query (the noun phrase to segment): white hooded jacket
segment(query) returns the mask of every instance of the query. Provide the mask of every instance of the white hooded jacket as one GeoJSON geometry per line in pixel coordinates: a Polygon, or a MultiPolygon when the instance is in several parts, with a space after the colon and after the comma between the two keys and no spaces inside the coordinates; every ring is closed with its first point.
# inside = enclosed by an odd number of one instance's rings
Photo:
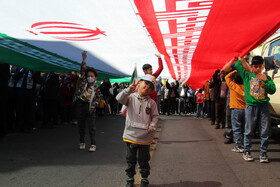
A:
{"type": "Polygon", "coordinates": [[[159,115],[156,102],[147,96],[141,98],[138,93],[133,93],[127,88],[117,95],[116,98],[119,102],[127,107],[127,111],[125,127],[123,137],[125,141],[127,140],[130,142],[141,144],[150,144],[151,140],[151,136],[148,132],[148,128],[155,132],[157,126],[158,118],[159,120],[159,115]]]}

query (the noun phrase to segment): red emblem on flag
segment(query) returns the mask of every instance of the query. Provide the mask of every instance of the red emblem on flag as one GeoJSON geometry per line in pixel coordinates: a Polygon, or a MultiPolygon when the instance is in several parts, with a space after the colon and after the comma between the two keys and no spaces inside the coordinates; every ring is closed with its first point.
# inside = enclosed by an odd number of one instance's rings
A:
{"type": "Polygon", "coordinates": [[[39,23],[35,23],[31,26],[31,30],[26,30],[29,32],[35,35],[42,34],[51,36],[53,38],[62,40],[77,41],[90,41],[100,39],[100,38],[96,37],[101,34],[106,36],[105,31],[101,31],[100,29],[96,27],[96,30],[92,29],[85,28],[84,26],[76,23],[62,22],[37,22],[39,23]]]}

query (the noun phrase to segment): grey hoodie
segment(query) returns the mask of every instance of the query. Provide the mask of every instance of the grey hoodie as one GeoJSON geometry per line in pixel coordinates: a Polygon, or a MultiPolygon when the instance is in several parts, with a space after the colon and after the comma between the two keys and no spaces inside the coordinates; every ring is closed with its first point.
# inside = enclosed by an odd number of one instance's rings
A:
{"type": "Polygon", "coordinates": [[[117,95],[116,98],[119,102],[127,107],[127,113],[126,117],[125,128],[123,138],[130,141],[141,144],[149,144],[151,141],[151,137],[148,132],[148,128],[155,132],[157,125],[159,115],[156,102],[148,96],[141,98],[138,93],[133,93],[127,88],[117,95]],[[142,106],[141,104],[142,101],[142,106]]]}

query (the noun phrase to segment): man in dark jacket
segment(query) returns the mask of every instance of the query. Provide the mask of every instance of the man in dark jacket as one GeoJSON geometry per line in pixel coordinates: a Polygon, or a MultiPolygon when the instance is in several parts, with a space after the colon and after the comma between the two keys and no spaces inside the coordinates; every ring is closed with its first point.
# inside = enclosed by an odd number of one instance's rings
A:
{"type": "Polygon", "coordinates": [[[60,90],[59,75],[56,73],[53,72],[46,74],[43,76],[42,95],[44,112],[42,128],[46,128],[47,127],[52,128],[56,125],[58,124],[58,119],[60,103],[60,90]]]}
{"type": "Polygon", "coordinates": [[[179,115],[186,113],[186,106],[185,108],[186,104],[187,92],[189,88],[186,84],[182,84],[178,89],[178,93],[180,97],[179,102],[179,115]]]}
{"type": "Polygon", "coordinates": [[[17,81],[16,89],[17,93],[17,105],[16,109],[17,117],[17,124],[20,131],[23,131],[28,133],[33,132],[33,130],[35,126],[36,114],[35,116],[36,110],[36,96],[37,92],[36,88],[36,84],[42,82],[42,79],[40,75],[40,72],[36,72],[22,68],[17,68],[15,75],[15,78],[17,81]]]}
{"type": "Polygon", "coordinates": [[[166,86],[169,90],[169,98],[170,104],[171,114],[175,114],[176,98],[179,98],[178,90],[177,92],[179,85],[179,83],[176,79],[176,86],[174,82],[170,83],[172,84],[170,85],[167,80],[166,85],[166,86]]]}
{"type": "MultiPolygon", "coordinates": [[[[111,87],[112,87],[110,82],[109,79],[104,79],[102,85],[101,83],[100,88],[101,94],[102,94],[104,99],[107,105],[108,103],[109,105],[109,101],[111,96],[110,91],[109,91],[111,87]]],[[[108,110],[105,110],[105,114],[106,112],[108,110]]]]}
{"type": "Polygon", "coordinates": [[[221,82],[220,75],[220,69],[217,69],[213,75],[211,81],[210,79],[210,83],[209,88],[212,88],[211,100],[210,104],[211,120],[211,125],[213,125],[215,124],[216,116],[216,109],[215,104],[216,100],[218,103],[218,98],[219,98],[221,82]]]}

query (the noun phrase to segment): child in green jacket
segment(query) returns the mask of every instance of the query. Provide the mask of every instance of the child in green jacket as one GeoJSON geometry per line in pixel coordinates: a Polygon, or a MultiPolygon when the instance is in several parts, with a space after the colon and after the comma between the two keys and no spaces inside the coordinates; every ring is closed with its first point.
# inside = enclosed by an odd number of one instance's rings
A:
{"type": "Polygon", "coordinates": [[[260,136],[261,140],[260,151],[260,162],[268,162],[267,152],[268,146],[268,140],[271,134],[271,120],[268,94],[273,94],[277,91],[274,83],[271,77],[262,72],[264,68],[263,59],[261,56],[255,56],[252,60],[251,65],[252,73],[246,72],[242,65],[242,64],[247,63],[239,57],[239,60],[235,63],[235,68],[242,78],[244,82],[245,98],[246,103],[245,114],[245,120],[244,145],[244,150],[243,159],[247,161],[252,161],[254,160],[250,152],[251,144],[251,140],[253,136],[255,129],[258,123],[260,130],[260,136]]]}

